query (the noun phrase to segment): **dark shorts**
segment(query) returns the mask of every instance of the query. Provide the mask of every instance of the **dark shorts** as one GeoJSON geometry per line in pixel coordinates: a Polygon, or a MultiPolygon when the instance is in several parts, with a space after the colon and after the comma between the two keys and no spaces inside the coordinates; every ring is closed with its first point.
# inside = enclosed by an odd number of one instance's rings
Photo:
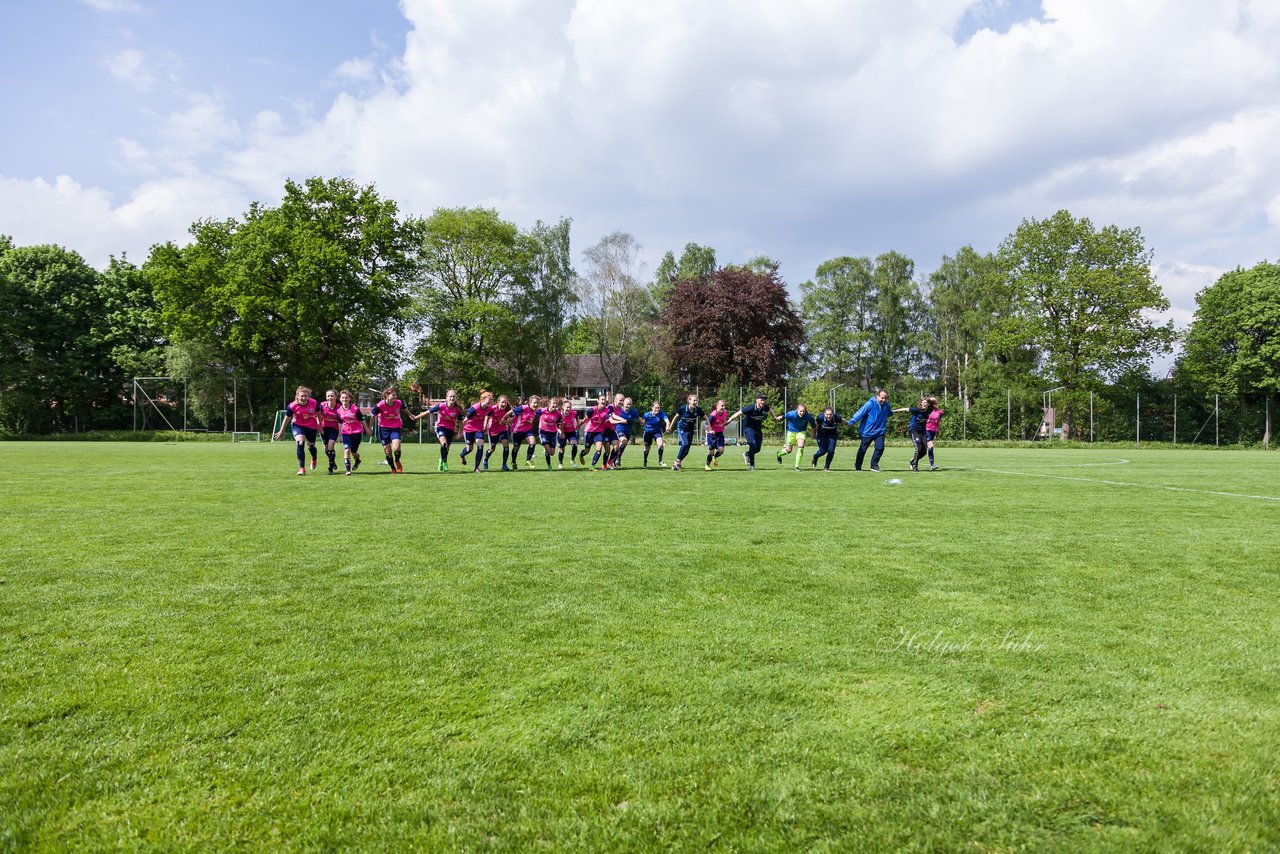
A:
{"type": "Polygon", "coordinates": [[[435,430],[435,434],[441,443],[451,443],[454,441],[455,433],[455,429],[437,426],[435,430]]]}
{"type": "Polygon", "coordinates": [[[613,442],[618,439],[619,433],[614,428],[606,428],[600,435],[603,442],[613,442]]]}
{"type": "Polygon", "coordinates": [[[326,444],[333,442],[337,442],[340,436],[339,429],[335,427],[326,427],[322,429],[321,433],[323,440],[326,444]]]}
{"type": "Polygon", "coordinates": [[[395,427],[378,427],[381,444],[387,445],[394,441],[399,441],[401,438],[401,428],[395,427]]]}
{"type": "Polygon", "coordinates": [[[625,439],[630,441],[631,437],[631,429],[620,427],[616,429],[616,434],[619,439],[625,439]]]}
{"type": "Polygon", "coordinates": [[[493,444],[508,440],[509,434],[506,430],[496,433],[490,433],[488,436],[488,443],[493,444]]]}
{"type": "Polygon", "coordinates": [[[587,431],[584,435],[584,440],[585,444],[590,445],[604,441],[603,435],[605,434],[587,431]]]}
{"type": "Polygon", "coordinates": [[[937,437],[939,431],[926,431],[926,435],[927,441],[935,441],[937,437]]]}
{"type": "Polygon", "coordinates": [[[363,437],[363,433],[350,433],[346,434],[341,434],[341,441],[343,448],[353,452],[358,451],[363,437]]]}
{"type": "Polygon", "coordinates": [[[560,447],[566,444],[579,445],[578,433],[574,432],[572,433],[561,433],[561,439],[559,443],[560,447]]]}
{"type": "Polygon", "coordinates": [[[562,444],[561,435],[558,431],[539,431],[539,438],[541,443],[554,448],[562,444]]]}
{"type": "Polygon", "coordinates": [[[512,441],[516,443],[524,443],[533,435],[532,431],[517,431],[512,434],[512,441]]]}
{"type": "Polygon", "coordinates": [[[723,433],[709,433],[707,436],[707,445],[708,449],[723,449],[725,446],[725,437],[723,433]]]}
{"type": "Polygon", "coordinates": [[[292,433],[295,437],[300,436],[304,436],[307,442],[311,444],[315,443],[317,436],[317,430],[314,428],[303,427],[295,424],[291,427],[292,433]]]}
{"type": "Polygon", "coordinates": [[[655,431],[645,431],[643,438],[644,444],[648,445],[658,439],[662,439],[662,433],[655,431]]]}
{"type": "Polygon", "coordinates": [[[467,444],[472,444],[478,442],[483,442],[485,437],[483,431],[464,431],[464,439],[467,444]]]}

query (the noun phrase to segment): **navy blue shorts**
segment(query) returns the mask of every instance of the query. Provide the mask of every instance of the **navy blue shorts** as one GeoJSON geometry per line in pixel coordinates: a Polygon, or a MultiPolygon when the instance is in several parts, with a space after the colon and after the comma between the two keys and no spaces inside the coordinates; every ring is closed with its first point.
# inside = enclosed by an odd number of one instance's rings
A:
{"type": "Polygon", "coordinates": [[[709,433],[707,436],[707,445],[708,449],[725,448],[725,437],[723,433],[709,433]]]}
{"type": "Polygon", "coordinates": [[[574,432],[572,433],[561,433],[562,438],[559,444],[562,447],[567,444],[578,445],[579,443],[578,433],[574,432]]]}
{"type": "Polygon", "coordinates": [[[397,441],[401,439],[401,428],[395,427],[378,427],[381,444],[388,445],[393,441],[397,441]]]}
{"type": "Polygon", "coordinates": [[[327,444],[331,442],[337,442],[340,436],[339,429],[331,427],[322,428],[322,435],[323,441],[327,444]]]}
{"type": "Polygon", "coordinates": [[[464,431],[464,439],[467,444],[473,444],[478,442],[483,443],[485,437],[483,431],[464,431]]]}
{"type": "Polygon", "coordinates": [[[524,443],[534,434],[530,431],[517,431],[512,434],[512,441],[515,443],[524,443]]]}
{"type": "Polygon", "coordinates": [[[937,437],[939,431],[926,431],[926,435],[927,441],[935,441],[937,437]]]}
{"type": "Polygon", "coordinates": [[[300,435],[305,437],[306,441],[311,444],[316,443],[317,434],[317,430],[314,428],[303,427],[295,424],[291,428],[292,434],[296,437],[300,435]]]}
{"type": "Polygon", "coordinates": [[[508,431],[505,430],[498,433],[492,433],[488,435],[488,440],[489,444],[494,444],[508,440],[509,435],[508,431]]]}
{"type": "Polygon", "coordinates": [[[620,439],[624,439],[631,440],[631,428],[618,427],[616,431],[617,437],[620,439]]]}
{"type": "Polygon", "coordinates": [[[359,450],[363,435],[362,433],[347,433],[341,435],[341,440],[343,448],[355,452],[359,450]]]}
{"type": "Polygon", "coordinates": [[[643,437],[644,444],[648,445],[658,439],[662,439],[662,433],[655,431],[648,431],[646,430],[643,437]]]}
{"type": "Polygon", "coordinates": [[[603,442],[611,443],[612,442],[617,441],[619,434],[614,428],[606,428],[600,435],[603,442]]]}
{"type": "Polygon", "coordinates": [[[589,431],[584,434],[583,440],[585,444],[590,445],[603,441],[603,433],[590,432],[589,431]]]}
{"type": "Polygon", "coordinates": [[[454,442],[455,430],[453,429],[437,426],[435,430],[435,434],[440,443],[444,444],[454,442]]]}
{"type": "Polygon", "coordinates": [[[547,445],[553,448],[557,447],[562,444],[561,435],[558,431],[545,431],[539,431],[539,437],[540,441],[543,445],[547,445]]]}

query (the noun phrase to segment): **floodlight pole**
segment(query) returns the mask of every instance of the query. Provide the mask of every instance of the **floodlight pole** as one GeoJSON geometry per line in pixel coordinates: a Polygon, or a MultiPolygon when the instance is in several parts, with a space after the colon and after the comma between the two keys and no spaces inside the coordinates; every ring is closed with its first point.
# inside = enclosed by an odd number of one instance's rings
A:
{"type": "Polygon", "coordinates": [[[1140,393],[1136,393],[1135,397],[1136,403],[1135,434],[1135,447],[1140,447],[1140,393]]]}
{"type": "Polygon", "coordinates": [[[1173,422],[1173,445],[1176,446],[1177,438],[1177,395],[1175,392],[1174,399],[1173,422]]]}
{"type": "Polygon", "coordinates": [[[1011,389],[1007,389],[1007,441],[1011,441],[1011,389]]]}
{"type": "Polygon", "coordinates": [[[1215,393],[1215,408],[1214,412],[1215,428],[1215,447],[1219,447],[1219,417],[1220,395],[1215,393]]]}
{"type": "Polygon", "coordinates": [[[233,375],[233,434],[238,427],[238,395],[236,378],[233,375]]]}

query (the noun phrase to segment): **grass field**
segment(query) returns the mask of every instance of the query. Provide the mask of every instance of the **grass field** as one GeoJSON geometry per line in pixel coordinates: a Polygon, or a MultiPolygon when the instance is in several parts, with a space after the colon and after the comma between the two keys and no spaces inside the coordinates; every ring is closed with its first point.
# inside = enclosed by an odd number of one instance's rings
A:
{"type": "Polygon", "coordinates": [[[940,472],[909,473],[905,447],[888,450],[883,475],[850,472],[853,451],[841,447],[830,475],[774,465],[749,474],[732,448],[721,471],[641,471],[635,451],[622,472],[434,473],[434,447],[406,448],[406,476],[388,476],[373,447],[357,477],[295,476],[290,445],[0,444],[0,848],[249,848],[697,850],[1275,850],[1280,847],[1280,455],[1257,452],[939,449],[940,472]]]}

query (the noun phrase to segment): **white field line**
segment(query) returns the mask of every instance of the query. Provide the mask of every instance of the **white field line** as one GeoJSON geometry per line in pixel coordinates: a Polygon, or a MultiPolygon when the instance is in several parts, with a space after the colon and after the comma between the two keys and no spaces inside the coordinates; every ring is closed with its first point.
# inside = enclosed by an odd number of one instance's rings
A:
{"type": "Polygon", "coordinates": [[[1148,484],[1069,476],[983,468],[967,468],[972,471],[1008,475],[1032,477],[1145,489],[1190,493],[1276,502],[1280,502],[1280,496],[1257,495],[1153,484],[1148,484]]]}

